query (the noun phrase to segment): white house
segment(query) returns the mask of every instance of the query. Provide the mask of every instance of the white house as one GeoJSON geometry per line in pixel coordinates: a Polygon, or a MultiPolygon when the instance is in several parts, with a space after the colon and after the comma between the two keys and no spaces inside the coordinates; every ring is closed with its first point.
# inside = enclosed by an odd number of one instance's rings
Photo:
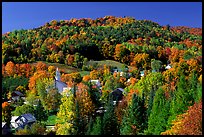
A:
{"type": "Polygon", "coordinates": [[[165,68],[165,69],[169,69],[172,68],[170,64],[168,64],[165,68]]]}
{"type": "Polygon", "coordinates": [[[30,126],[37,121],[36,120],[36,119],[32,114],[28,113],[27,114],[23,114],[20,116],[18,116],[18,118],[15,119],[15,118],[16,117],[12,118],[16,120],[14,120],[15,122],[16,123],[12,125],[14,125],[16,130],[21,129],[23,129],[26,125],[30,126]]]}
{"type": "Polygon", "coordinates": [[[99,80],[90,80],[90,81],[92,84],[98,86],[96,87],[101,87],[101,84],[99,80]]]}
{"type": "Polygon", "coordinates": [[[11,123],[10,127],[13,128],[15,128],[15,130],[18,126],[17,122],[16,124],[16,119],[20,116],[12,116],[11,119],[10,123],[11,123]]]}

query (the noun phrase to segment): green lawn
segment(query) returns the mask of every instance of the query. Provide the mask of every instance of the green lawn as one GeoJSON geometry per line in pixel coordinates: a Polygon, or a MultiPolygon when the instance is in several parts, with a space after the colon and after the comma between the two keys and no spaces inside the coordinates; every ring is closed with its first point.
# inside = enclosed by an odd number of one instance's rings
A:
{"type": "Polygon", "coordinates": [[[88,63],[86,64],[90,65],[94,65],[96,63],[99,65],[97,66],[102,66],[106,64],[108,66],[117,67],[119,69],[123,69],[124,65],[125,64],[116,61],[110,60],[103,60],[101,61],[88,61],[88,63]]]}
{"type": "MultiPolygon", "coordinates": [[[[57,67],[61,70],[62,70],[66,73],[68,73],[79,72],[83,78],[84,75],[89,75],[90,73],[90,71],[83,71],[80,69],[69,66],[65,64],[55,63],[50,63],[43,61],[41,62],[45,63],[48,66],[52,66],[50,65],[57,67]]],[[[87,65],[91,65],[93,66],[97,64],[98,67],[102,67],[106,64],[108,66],[117,67],[117,68],[122,70],[124,68],[124,64],[116,61],[110,60],[104,60],[100,61],[89,61],[88,60],[87,65]]],[[[131,68],[130,65],[129,68],[131,68]]],[[[37,63],[32,63],[35,64],[37,63]]]]}
{"type": "Polygon", "coordinates": [[[53,115],[49,116],[47,122],[46,120],[46,125],[55,125],[56,119],[56,115],[53,115]]]}
{"type": "MultiPolygon", "coordinates": [[[[55,63],[51,63],[43,61],[42,62],[44,63],[48,66],[53,66],[57,67],[61,70],[62,70],[66,73],[78,72],[82,70],[66,65],[66,64],[55,63]]],[[[37,63],[32,63],[35,64],[37,63]]]]}

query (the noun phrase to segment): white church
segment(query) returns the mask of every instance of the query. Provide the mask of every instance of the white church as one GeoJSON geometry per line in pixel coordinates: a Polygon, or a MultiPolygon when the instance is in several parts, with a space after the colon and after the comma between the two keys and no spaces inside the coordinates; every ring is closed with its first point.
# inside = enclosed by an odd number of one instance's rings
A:
{"type": "Polygon", "coordinates": [[[62,82],[60,78],[60,73],[58,69],[57,67],[56,72],[56,74],[54,83],[54,87],[59,90],[58,91],[61,95],[63,91],[71,88],[68,88],[66,83],[62,82]]]}

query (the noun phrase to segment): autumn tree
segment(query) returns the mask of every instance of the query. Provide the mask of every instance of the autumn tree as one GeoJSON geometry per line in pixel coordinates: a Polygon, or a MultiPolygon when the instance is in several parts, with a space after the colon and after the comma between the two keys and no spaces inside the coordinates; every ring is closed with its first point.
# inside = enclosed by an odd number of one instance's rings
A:
{"type": "Polygon", "coordinates": [[[165,130],[167,131],[161,133],[161,135],[202,135],[202,101],[198,101],[200,102],[196,103],[192,106],[188,107],[188,109],[185,113],[178,115],[174,121],[172,121],[172,126],[169,130],[165,130]]]}
{"type": "Polygon", "coordinates": [[[76,118],[75,111],[75,107],[74,103],[75,103],[74,99],[74,95],[69,91],[68,90],[64,92],[63,93],[63,97],[61,98],[61,102],[62,102],[60,106],[60,108],[57,114],[56,127],[56,134],[59,135],[74,135],[76,134],[75,119],[76,118]]]}
{"type": "Polygon", "coordinates": [[[6,124],[9,128],[10,127],[11,115],[11,107],[9,103],[7,102],[3,102],[2,105],[2,121],[6,122],[6,124]]]}
{"type": "Polygon", "coordinates": [[[44,78],[48,77],[48,73],[46,71],[42,70],[40,71],[35,72],[33,76],[30,77],[28,86],[31,91],[36,92],[36,84],[38,79],[44,78]]]}
{"type": "Polygon", "coordinates": [[[90,75],[87,75],[83,76],[83,77],[82,81],[87,82],[90,80],[91,80],[90,77],[90,75]]]}
{"type": "Polygon", "coordinates": [[[95,109],[94,107],[95,107],[92,101],[88,90],[89,90],[89,87],[86,85],[82,83],[79,83],[77,86],[76,98],[77,104],[78,102],[79,110],[80,120],[84,125],[83,124],[80,132],[83,132],[80,134],[85,134],[85,130],[87,129],[87,125],[89,121],[91,115],[95,109]]]}
{"type": "Polygon", "coordinates": [[[42,102],[42,104],[45,110],[54,111],[58,109],[59,108],[60,100],[60,95],[57,90],[56,88],[55,90],[54,84],[54,80],[52,78],[48,79],[49,78],[45,78],[43,79],[39,79],[37,82],[36,87],[39,97],[42,102]]]}
{"type": "Polygon", "coordinates": [[[117,61],[121,61],[119,62],[126,63],[127,64],[129,60],[128,54],[129,56],[130,52],[125,46],[121,44],[117,44],[115,48],[114,59],[117,61]]]}
{"type": "Polygon", "coordinates": [[[145,69],[146,70],[149,66],[150,62],[148,61],[150,61],[149,54],[143,53],[138,53],[140,54],[136,54],[134,58],[132,64],[131,62],[131,66],[134,66],[140,69],[145,69]]]}
{"type": "Polygon", "coordinates": [[[8,76],[13,76],[14,75],[16,71],[15,68],[15,64],[12,62],[10,61],[6,64],[5,69],[5,70],[8,76]]]}
{"type": "Polygon", "coordinates": [[[47,69],[46,64],[40,61],[41,62],[37,62],[36,67],[37,71],[44,70],[46,70],[47,69]]]}

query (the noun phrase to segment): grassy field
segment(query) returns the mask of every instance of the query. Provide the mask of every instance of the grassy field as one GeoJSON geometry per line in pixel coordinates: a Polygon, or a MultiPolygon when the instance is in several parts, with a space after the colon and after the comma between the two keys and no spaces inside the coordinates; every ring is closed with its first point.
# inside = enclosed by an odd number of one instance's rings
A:
{"type": "MultiPolygon", "coordinates": [[[[43,63],[44,63],[48,66],[53,66],[57,67],[61,70],[62,70],[66,73],[68,73],[79,72],[83,78],[84,75],[86,75],[90,74],[90,71],[83,71],[80,69],[69,66],[64,64],[56,63],[50,63],[43,61],[43,63]]],[[[117,67],[117,68],[122,70],[124,68],[124,64],[116,61],[110,60],[104,60],[100,61],[88,61],[87,64],[88,65],[96,66],[97,64],[97,67],[104,67],[102,66],[106,64],[107,66],[116,67],[117,67]]],[[[37,63],[32,63],[35,64],[37,63]]],[[[130,65],[129,67],[131,68],[130,65]]]]}
{"type": "Polygon", "coordinates": [[[97,64],[99,67],[100,67],[106,64],[108,66],[117,67],[119,69],[123,69],[125,64],[115,61],[111,60],[103,60],[101,61],[90,61],[86,64],[91,65],[92,65],[92,66],[97,64]]]}

